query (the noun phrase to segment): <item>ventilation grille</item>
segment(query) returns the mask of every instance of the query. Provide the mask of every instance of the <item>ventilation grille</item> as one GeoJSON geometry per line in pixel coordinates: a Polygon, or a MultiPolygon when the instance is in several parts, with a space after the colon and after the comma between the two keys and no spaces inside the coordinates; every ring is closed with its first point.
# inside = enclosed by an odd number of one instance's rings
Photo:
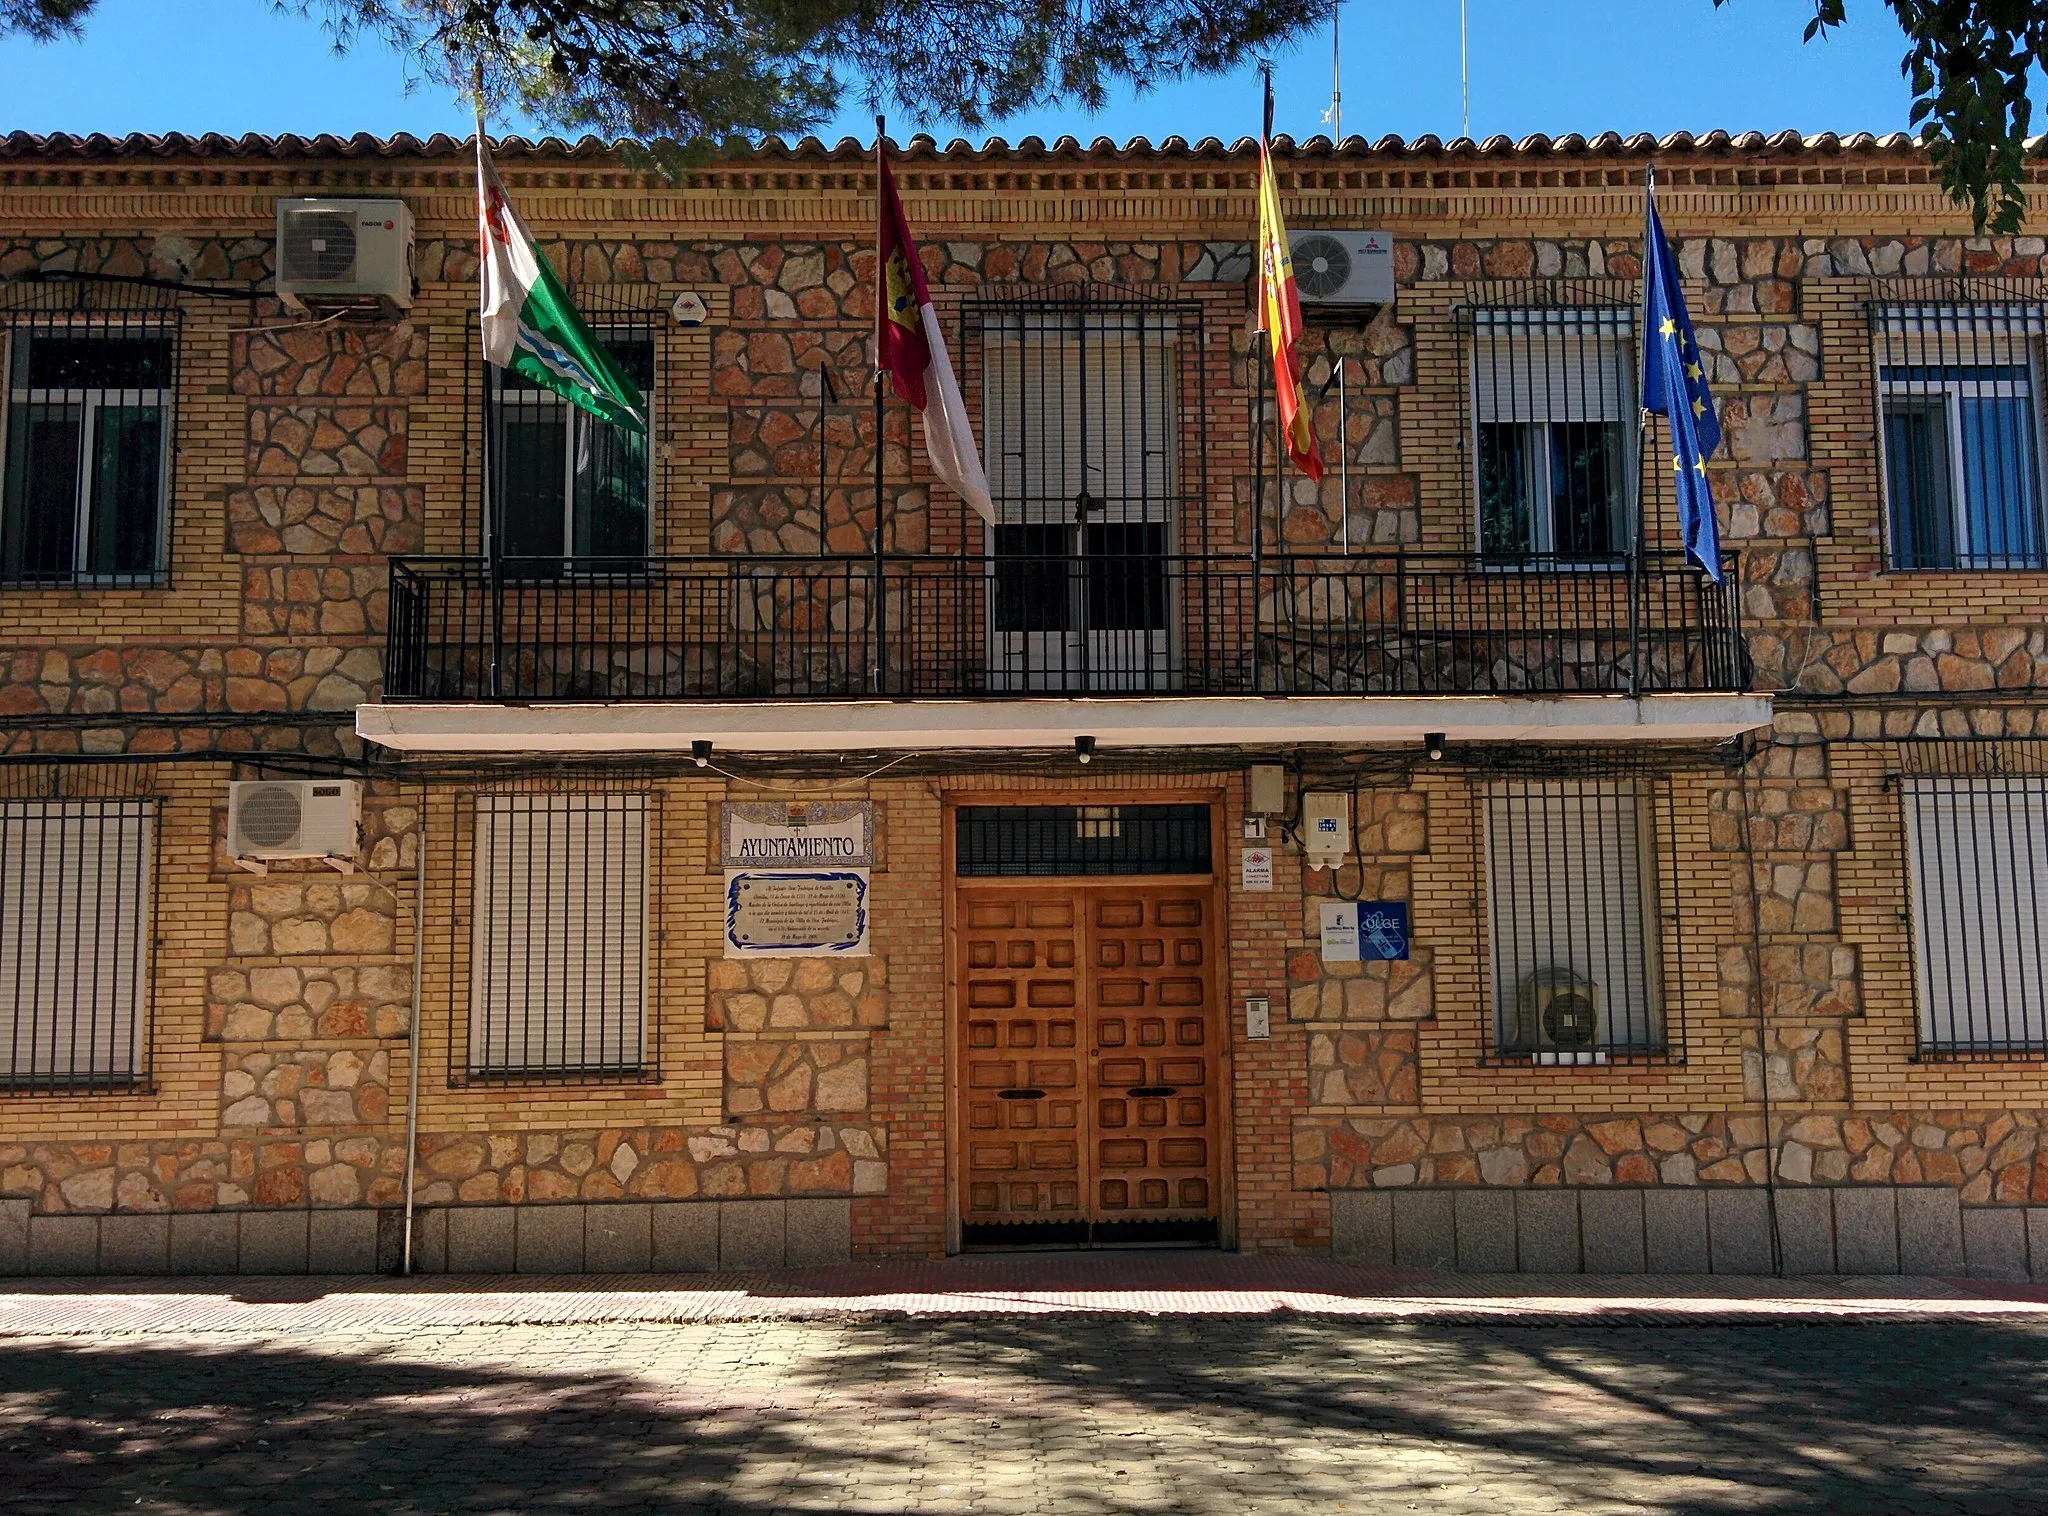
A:
{"type": "Polygon", "coordinates": [[[1342,243],[1328,236],[1311,236],[1298,239],[1291,250],[1297,283],[1302,292],[1314,298],[1330,298],[1341,292],[1352,279],[1353,262],[1350,252],[1342,243]]]}
{"type": "Polygon", "coordinates": [[[347,279],[355,266],[357,249],[353,216],[330,211],[293,212],[286,218],[280,264],[285,278],[293,282],[331,282],[347,279]]]}
{"type": "Polygon", "coordinates": [[[253,786],[242,796],[237,815],[241,840],[254,847],[264,849],[289,849],[297,844],[303,825],[303,808],[299,785],[280,783],[253,786]]]}

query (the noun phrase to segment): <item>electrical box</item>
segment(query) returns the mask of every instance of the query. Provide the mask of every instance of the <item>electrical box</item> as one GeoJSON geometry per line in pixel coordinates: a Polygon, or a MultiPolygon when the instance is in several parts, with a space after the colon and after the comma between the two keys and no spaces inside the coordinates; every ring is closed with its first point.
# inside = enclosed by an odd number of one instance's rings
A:
{"type": "Polygon", "coordinates": [[[1286,810],[1286,770],[1281,764],[1255,764],[1248,769],[1248,812],[1259,815],[1282,815],[1286,810]]]}
{"type": "Polygon", "coordinates": [[[1309,865],[1315,868],[1336,868],[1352,849],[1350,793],[1342,791],[1305,792],[1302,797],[1301,832],[1302,843],[1309,865]]]}

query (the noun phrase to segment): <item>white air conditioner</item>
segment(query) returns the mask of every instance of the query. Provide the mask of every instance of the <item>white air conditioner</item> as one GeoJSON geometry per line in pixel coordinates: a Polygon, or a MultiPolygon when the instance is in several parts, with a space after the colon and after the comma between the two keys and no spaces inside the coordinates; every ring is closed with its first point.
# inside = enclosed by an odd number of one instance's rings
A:
{"type": "Polygon", "coordinates": [[[1290,232],[1290,249],[1299,296],[1304,307],[1384,306],[1394,304],[1393,236],[1382,231],[1307,230],[1290,232]]]}
{"type": "Polygon", "coordinates": [[[1518,990],[1515,1048],[1533,1053],[1539,1064],[1577,1065],[1605,1063],[1605,1052],[1599,1048],[1601,1025],[1598,987],[1566,967],[1541,968],[1527,977],[1518,990]]]}
{"type": "Polygon", "coordinates": [[[277,257],[276,290],[282,302],[295,309],[374,302],[393,309],[409,309],[413,302],[413,223],[410,211],[401,200],[377,199],[287,198],[278,200],[276,212],[277,257]]]}
{"type": "Polygon", "coordinates": [[[357,781],[336,779],[262,780],[229,783],[228,851],[237,861],[311,858],[352,864],[358,855],[361,789],[357,781]]]}

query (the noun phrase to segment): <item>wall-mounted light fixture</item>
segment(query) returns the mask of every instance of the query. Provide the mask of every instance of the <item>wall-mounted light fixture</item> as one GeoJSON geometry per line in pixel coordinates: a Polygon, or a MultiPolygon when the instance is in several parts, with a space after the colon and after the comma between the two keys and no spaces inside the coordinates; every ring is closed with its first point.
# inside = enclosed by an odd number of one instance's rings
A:
{"type": "Polygon", "coordinates": [[[1083,765],[1090,764],[1095,756],[1096,740],[1093,735],[1080,735],[1075,738],[1074,745],[1077,761],[1083,765]]]}
{"type": "Polygon", "coordinates": [[[1446,755],[1446,738],[1444,732],[1426,733],[1424,740],[1426,758],[1432,762],[1442,762],[1446,755]]]}
{"type": "Polygon", "coordinates": [[[697,767],[704,768],[709,767],[713,752],[713,743],[709,740],[699,739],[693,741],[691,745],[692,757],[697,767]]]}

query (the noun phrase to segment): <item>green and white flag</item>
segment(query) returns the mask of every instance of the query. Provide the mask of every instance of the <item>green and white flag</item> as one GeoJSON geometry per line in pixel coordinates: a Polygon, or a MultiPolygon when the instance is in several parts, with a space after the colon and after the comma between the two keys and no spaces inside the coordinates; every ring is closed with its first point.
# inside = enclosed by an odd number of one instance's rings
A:
{"type": "Polygon", "coordinates": [[[557,393],[599,418],[638,433],[647,432],[645,401],[635,385],[585,324],[505,194],[479,130],[477,137],[479,208],[482,348],[485,360],[557,393]]]}

